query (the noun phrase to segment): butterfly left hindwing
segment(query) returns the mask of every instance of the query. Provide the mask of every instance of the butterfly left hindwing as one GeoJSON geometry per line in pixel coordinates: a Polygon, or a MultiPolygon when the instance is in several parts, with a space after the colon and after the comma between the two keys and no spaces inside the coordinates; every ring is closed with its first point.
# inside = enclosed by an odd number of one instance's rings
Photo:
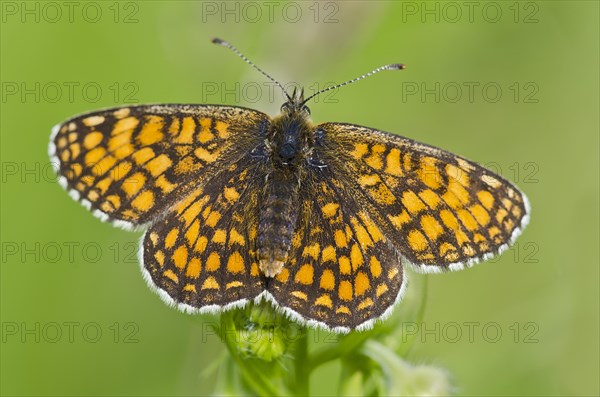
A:
{"type": "Polygon", "coordinates": [[[164,217],[151,226],[143,239],[143,267],[148,281],[159,289],[162,299],[189,312],[201,312],[225,306],[240,305],[262,293],[265,287],[265,277],[259,271],[256,255],[256,238],[258,223],[260,184],[265,175],[264,165],[247,156],[218,173],[203,186],[197,188],[184,199],[165,213],[164,217]]]}

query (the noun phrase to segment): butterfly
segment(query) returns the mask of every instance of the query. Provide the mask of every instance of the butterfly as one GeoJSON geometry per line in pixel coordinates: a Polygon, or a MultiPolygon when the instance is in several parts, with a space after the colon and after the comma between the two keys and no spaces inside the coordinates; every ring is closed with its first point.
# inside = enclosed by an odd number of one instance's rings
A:
{"type": "MultiPolygon", "coordinates": [[[[250,301],[268,300],[292,318],[310,326],[324,327],[335,332],[367,329],[378,319],[385,319],[406,290],[405,266],[409,265],[418,271],[432,273],[462,269],[503,252],[517,237],[529,221],[530,207],[526,196],[512,183],[475,163],[444,150],[372,128],[343,123],[312,124],[307,102],[301,89],[289,95],[283,90],[287,99],[274,119],[256,110],[235,106],[170,104],[127,106],[87,113],[61,123],[53,129],[49,152],[62,186],[97,217],[126,229],[146,229],[140,248],[140,263],[146,281],[167,303],[189,313],[215,312],[243,306],[250,301]]],[[[403,69],[403,64],[383,66],[370,73],[330,88],[337,88],[383,70],[403,69]]],[[[228,43],[215,38],[215,42],[232,50],[265,76],[275,81],[228,43]]]]}

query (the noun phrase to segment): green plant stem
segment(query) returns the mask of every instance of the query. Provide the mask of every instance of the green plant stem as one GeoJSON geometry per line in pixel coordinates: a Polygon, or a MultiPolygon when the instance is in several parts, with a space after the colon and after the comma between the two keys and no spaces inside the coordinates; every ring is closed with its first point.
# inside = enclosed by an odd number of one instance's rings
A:
{"type": "Polygon", "coordinates": [[[335,344],[331,347],[323,348],[319,350],[308,360],[309,366],[312,370],[325,363],[339,358],[351,353],[361,345],[366,340],[373,337],[372,332],[362,332],[350,334],[342,338],[335,344]]]}
{"type": "Polygon", "coordinates": [[[301,328],[301,333],[300,337],[296,343],[295,362],[295,394],[299,396],[308,396],[310,388],[310,370],[313,368],[307,365],[308,359],[308,340],[306,328],[301,328]]]}
{"type": "MultiPolygon", "coordinates": [[[[419,301],[420,303],[419,307],[415,316],[415,322],[418,326],[422,323],[425,311],[427,299],[428,286],[428,282],[429,278],[424,275],[421,290],[421,297],[419,301]]],[[[402,357],[405,357],[414,345],[415,340],[417,336],[416,334],[410,334],[406,342],[402,344],[398,350],[398,354],[402,357]]]]}
{"type": "Polygon", "coordinates": [[[281,392],[272,386],[267,378],[250,363],[241,357],[235,347],[235,340],[232,340],[232,337],[235,333],[235,325],[232,317],[230,313],[224,313],[221,317],[221,324],[225,329],[223,333],[223,339],[233,359],[236,363],[244,380],[253,390],[253,391],[262,396],[277,396],[281,395],[281,392]]]}

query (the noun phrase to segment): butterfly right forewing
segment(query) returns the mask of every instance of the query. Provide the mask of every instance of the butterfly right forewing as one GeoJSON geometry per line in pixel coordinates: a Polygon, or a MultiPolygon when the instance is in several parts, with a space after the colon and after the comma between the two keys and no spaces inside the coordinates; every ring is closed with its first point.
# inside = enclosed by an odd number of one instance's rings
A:
{"type": "Polygon", "coordinates": [[[364,208],[373,216],[399,252],[419,269],[426,271],[456,270],[496,255],[512,243],[528,222],[530,209],[526,196],[510,182],[475,163],[443,150],[395,135],[356,125],[336,123],[326,123],[317,127],[324,135],[322,155],[330,166],[344,176],[348,193],[361,197],[364,208]]]}

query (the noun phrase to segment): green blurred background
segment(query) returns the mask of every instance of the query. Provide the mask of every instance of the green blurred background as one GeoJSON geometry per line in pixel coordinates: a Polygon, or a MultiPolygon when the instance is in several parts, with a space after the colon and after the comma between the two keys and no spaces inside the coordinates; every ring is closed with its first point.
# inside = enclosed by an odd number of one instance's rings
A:
{"type": "MultiPolygon", "coordinates": [[[[80,112],[127,103],[224,103],[253,107],[274,115],[282,102],[278,91],[272,99],[262,77],[230,53],[209,43],[214,35],[229,40],[280,81],[302,83],[308,91],[347,79],[386,63],[403,62],[409,66],[404,72],[386,72],[311,103],[314,122],[343,121],[379,128],[438,146],[485,164],[518,184],[528,195],[533,207],[532,220],[516,246],[492,263],[454,274],[424,276],[410,273],[412,281],[429,277],[427,308],[408,362],[433,364],[448,369],[459,395],[599,395],[599,276],[598,237],[599,123],[599,7],[596,1],[474,2],[420,2],[380,1],[260,3],[173,1],[21,2],[3,1],[1,33],[1,151],[2,173],[1,218],[1,395],[206,395],[214,389],[214,377],[204,375],[223,353],[221,343],[203,324],[215,318],[186,316],[166,307],[143,282],[134,253],[141,233],[125,232],[99,222],[57,185],[46,152],[51,126],[80,112]]],[[[335,366],[325,366],[312,380],[314,394],[334,393],[335,366]]]]}

